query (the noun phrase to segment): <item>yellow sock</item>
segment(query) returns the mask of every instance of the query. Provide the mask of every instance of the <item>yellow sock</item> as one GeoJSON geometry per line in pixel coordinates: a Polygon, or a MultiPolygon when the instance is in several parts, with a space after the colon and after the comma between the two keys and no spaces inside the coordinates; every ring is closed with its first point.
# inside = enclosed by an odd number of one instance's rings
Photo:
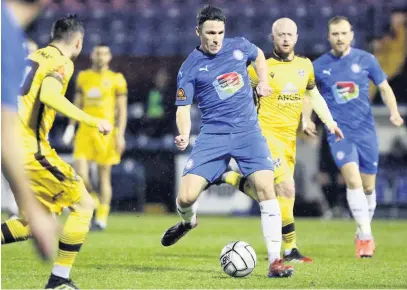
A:
{"type": "Polygon", "coordinates": [[[73,264],[78,253],[84,241],[88,234],[89,230],[89,226],[93,213],[90,211],[78,211],[76,212],[71,212],[64,226],[62,234],[59,241],[59,247],[55,264],[56,265],[70,268],[73,264]]]}
{"type": "Polygon", "coordinates": [[[250,183],[251,182],[246,181],[246,178],[236,172],[232,171],[231,171],[226,174],[225,181],[225,183],[232,185],[234,187],[244,193],[251,198],[255,200],[257,200],[257,196],[255,191],[252,187],[250,183]]]}
{"type": "Polygon", "coordinates": [[[93,192],[90,193],[90,194],[94,201],[95,206],[96,210],[99,206],[100,204],[100,201],[97,193],[93,191],[93,192]]]}
{"type": "Polygon", "coordinates": [[[110,211],[110,205],[106,204],[100,204],[98,208],[97,207],[96,216],[96,222],[100,222],[104,224],[102,225],[106,225],[107,223],[108,216],[110,211]]]}
{"type": "Polygon", "coordinates": [[[21,219],[11,219],[1,224],[1,244],[5,244],[12,243],[14,242],[27,240],[31,235],[28,225],[28,223],[21,219]]]}
{"type": "Polygon", "coordinates": [[[296,247],[296,236],[294,218],[294,212],[293,214],[295,198],[285,198],[278,195],[278,199],[280,207],[282,218],[282,227],[283,249],[285,250],[289,250],[296,247]]]}

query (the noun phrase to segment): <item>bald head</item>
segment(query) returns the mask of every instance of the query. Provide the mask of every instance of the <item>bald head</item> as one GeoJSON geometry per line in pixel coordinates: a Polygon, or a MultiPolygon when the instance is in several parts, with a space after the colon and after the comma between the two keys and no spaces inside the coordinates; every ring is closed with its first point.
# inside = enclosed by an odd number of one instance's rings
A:
{"type": "Polygon", "coordinates": [[[275,35],[279,33],[292,33],[293,35],[297,35],[297,26],[295,22],[289,18],[280,18],[273,23],[272,28],[272,34],[275,35]]]}
{"type": "Polygon", "coordinates": [[[294,47],[296,43],[298,38],[297,31],[297,27],[296,23],[292,20],[288,18],[280,18],[273,23],[272,28],[272,39],[274,43],[274,49],[281,57],[286,58],[290,58],[294,53],[294,47]]]}

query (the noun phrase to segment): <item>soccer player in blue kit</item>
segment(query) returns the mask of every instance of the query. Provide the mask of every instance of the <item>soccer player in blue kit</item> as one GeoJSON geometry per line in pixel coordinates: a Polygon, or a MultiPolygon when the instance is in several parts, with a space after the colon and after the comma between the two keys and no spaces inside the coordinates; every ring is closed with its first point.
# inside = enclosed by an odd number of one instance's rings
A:
{"type": "Polygon", "coordinates": [[[189,143],[189,136],[191,127],[190,108],[195,97],[202,114],[202,120],[200,132],[189,158],[186,163],[176,203],[177,209],[182,221],[171,227],[164,234],[161,241],[163,246],[171,246],[197,225],[197,199],[204,188],[218,178],[225,172],[231,158],[235,159],[244,176],[248,178],[256,190],[261,210],[261,221],[264,239],[267,247],[269,266],[268,277],[290,277],[293,273],[293,267],[284,265],[280,257],[282,235],[281,231],[282,223],[279,205],[274,189],[273,164],[267,143],[260,130],[251,87],[246,67],[247,62],[253,61],[260,80],[256,90],[259,95],[266,96],[271,90],[268,84],[268,70],[264,52],[242,37],[232,38],[224,38],[226,18],[220,9],[211,6],[207,6],[198,13],[196,31],[201,43],[188,57],[179,70],[176,100],[177,109],[176,120],[179,134],[175,139],[176,146],[182,151],[186,149],[189,143]]]}
{"type": "MultiPolygon", "coordinates": [[[[323,55],[314,61],[314,66],[316,82],[322,95],[323,95],[334,118],[343,131],[345,139],[335,143],[335,135],[328,134],[328,141],[332,155],[346,182],[348,204],[357,225],[357,230],[355,239],[356,245],[356,254],[357,258],[372,257],[375,250],[375,245],[371,228],[371,221],[373,217],[376,205],[375,183],[379,159],[378,141],[373,117],[369,101],[369,79],[373,82],[379,89],[384,102],[390,110],[390,121],[396,126],[400,126],[404,123],[398,111],[396,99],[376,58],[370,53],[350,46],[354,35],[351,24],[346,17],[338,16],[331,19],[328,24],[328,37],[332,50],[323,55]]],[[[305,108],[303,117],[305,125],[305,132],[314,130],[314,124],[310,121],[311,109],[305,108]]]]}

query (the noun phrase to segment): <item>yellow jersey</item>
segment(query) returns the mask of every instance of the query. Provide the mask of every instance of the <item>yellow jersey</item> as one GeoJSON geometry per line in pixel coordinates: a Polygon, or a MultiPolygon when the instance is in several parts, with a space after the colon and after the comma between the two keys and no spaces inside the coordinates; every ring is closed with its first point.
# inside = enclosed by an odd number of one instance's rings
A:
{"type": "MultiPolygon", "coordinates": [[[[308,58],[296,56],[290,61],[285,61],[281,59],[273,53],[273,57],[267,59],[269,75],[268,77],[269,85],[272,89],[271,95],[258,98],[258,115],[260,125],[263,131],[271,132],[275,135],[280,136],[289,140],[296,140],[296,134],[299,123],[303,105],[304,91],[313,89],[315,86],[315,79],[313,67],[311,62],[308,58]]],[[[252,65],[250,65],[248,71],[252,87],[255,88],[259,81],[258,77],[252,65]]]]}
{"type": "Polygon", "coordinates": [[[127,84],[125,79],[121,73],[117,73],[110,70],[107,70],[100,72],[90,69],[79,72],[76,83],[77,91],[82,94],[83,106],[83,110],[87,113],[93,116],[107,120],[113,124],[115,123],[116,101],[116,97],[118,96],[127,94],[127,84]]]}
{"type": "Polygon", "coordinates": [[[23,143],[26,150],[26,156],[25,161],[28,162],[35,160],[34,154],[37,153],[44,156],[52,150],[48,140],[48,135],[55,119],[56,111],[42,103],[39,98],[43,80],[47,77],[53,77],[62,83],[63,87],[62,94],[64,95],[73,72],[74,68],[73,63],[68,57],[64,56],[59,49],[51,45],[40,49],[28,56],[26,63],[26,67],[21,89],[21,96],[19,100],[19,115],[22,126],[23,143]]]}

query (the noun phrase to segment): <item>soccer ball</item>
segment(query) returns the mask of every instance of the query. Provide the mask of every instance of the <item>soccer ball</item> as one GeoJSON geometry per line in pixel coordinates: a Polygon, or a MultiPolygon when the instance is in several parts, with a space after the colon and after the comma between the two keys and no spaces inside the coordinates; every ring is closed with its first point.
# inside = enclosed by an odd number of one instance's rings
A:
{"type": "Polygon", "coordinates": [[[256,265],[256,254],[254,250],[248,243],[241,241],[237,241],[227,244],[222,250],[220,256],[220,263],[222,268],[224,272],[230,276],[235,277],[244,277],[248,275],[252,272],[256,265]]]}

